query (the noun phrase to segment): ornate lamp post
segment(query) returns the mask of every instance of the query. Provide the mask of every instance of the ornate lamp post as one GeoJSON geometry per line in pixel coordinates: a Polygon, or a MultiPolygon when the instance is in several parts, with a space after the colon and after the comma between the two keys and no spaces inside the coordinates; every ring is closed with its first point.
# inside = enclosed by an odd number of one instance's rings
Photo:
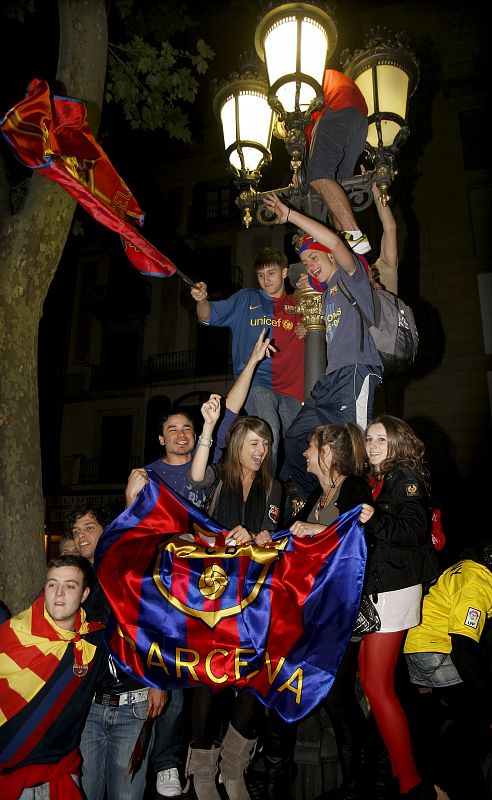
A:
{"type": "MultiPolygon", "coordinates": [[[[326,220],[326,209],[320,197],[307,191],[305,180],[305,130],[313,111],[322,107],[324,102],[323,81],[326,64],[336,48],[337,34],[335,23],[327,4],[314,2],[271,2],[258,23],[255,36],[255,46],[260,59],[265,62],[268,83],[251,67],[233,75],[229,83],[217,92],[213,107],[222,121],[226,151],[240,191],[237,203],[242,211],[246,228],[250,225],[255,210],[260,224],[272,224],[272,219],[261,202],[261,193],[258,189],[262,166],[270,161],[271,133],[283,139],[291,160],[291,167],[296,179],[291,185],[273,191],[289,198],[289,202],[311,216],[326,220]],[[263,132],[263,139],[257,134],[256,117],[264,121],[259,127],[263,132]],[[252,99],[260,104],[257,111],[252,99]]],[[[407,119],[408,102],[418,83],[418,64],[402,33],[392,35],[386,29],[370,31],[363,48],[350,56],[346,50],[341,56],[342,69],[357,83],[365,98],[369,112],[369,127],[366,149],[373,168],[366,172],[340,181],[356,210],[366,209],[373,200],[371,182],[376,181],[381,190],[381,202],[388,203],[388,189],[396,173],[394,156],[409,134],[407,119]]],[[[308,330],[306,345],[305,396],[309,394],[316,379],[324,371],[324,328],[319,294],[309,289],[295,296],[308,330]]]]}
{"type": "MultiPolygon", "coordinates": [[[[315,2],[277,2],[273,1],[260,19],[255,34],[255,44],[258,55],[265,62],[268,84],[252,66],[231,76],[231,82],[217,94],[213,105],[225,124],[222,109],[231,93],[242,92],[250,95],[261,94],[264,107],[267,103],[276,113],[276,119],[271,117],[274,135],[283,140],[291,159],[292,172],[297,177],[294,184],[274,190],[289,198],[290,202],[312,216],[325,220],[326,212],[320,197],[308,192],[305,183],[305,130],[312,112],[323,105],[323,77],[326,64],[336,48],[337,32],[332,14],[326,4],[315,2]]],[[[371,171],[340,180],[356,211],[366,209],[372,201],[371,182],[376,180],[381,190],[381,200],[385,205],[389,200],[388,189],[396,174],[395,159],[398,150],[408,137],[408,102],[418,83],[418,64],[404,34],[377,28],[369,32],[363,49],[351,54],[344,50],[340,59],[344,71],[355,80],[364,95],[369,111],[369,128],[366,149],[373,166],[371,171]]],[[[266,139],[255,132],[254,117],[260,112],[252,112],[252,107],[245,111],[245,127],[238,122],[234,133],[224,134],[226,149],[240,191],[237,203],[242,211],[245,224],[249,227],[253,212],[260,205],[256,218],[263,224],[271,224],[271,218],[265,214],[258,189],[262,166],[270,161],[271,132],[266,139]],[[247,165],[240,152],[245,145],[250,152],[262,153],[253,169],[247,165]]]]}
{"type": "Polygon", "coordinates": [[[239,192],[237,203],[242,213],[244,225],[248,228],[252,220],[252,212],[256,206],[257,187],[261,176],[261,168],[271,161],[270,146],[275,114],[268,102],[268,86],[253,65],[244,64],[240,72],[232,73],[228,81],[219,88],[214,97],[214,112],[222,124],[225,148],[229,163],[228,167],[235,177],[239,192]]]}
{"type": "Polygon", "coordinates": [[[303,190],[303,181],[299,171],[305,159],[305,129],[310,119],[311,112],[322,107],[324,101],[323,84],[325,65],[335,50],[337,42],[337,33],[334,21],[327,7],[316,3],[273,3],[258,23],[255,36],[255,44],[258,55],[266,63],[269,85],[268,102],[278,115],[278,122],[274,134],[283,139],[291,160],[292,171],[297,177],[298,189],[303,190]]]}
{"type": "Polygon", "coordinates": [[[355,81],[365,98],[368,107],[369,125],[366,149],[373,164],[373,173],[346,179],[341,181],[355,208],[365,208],[371,203],[370,181],[375,180],[381,190],[381,201],[385,206],[389,200],[388,189],[396,173],[395,157],[400,147],[409,136],[408,117],[408,102],[417,85],[419,73],[418,63],[403,33],[393,34],[385,28],[369,31],[363,50],[357,50],[352,56],[345,50],[341,55],[341,61],[344,71],[355,81]]]}

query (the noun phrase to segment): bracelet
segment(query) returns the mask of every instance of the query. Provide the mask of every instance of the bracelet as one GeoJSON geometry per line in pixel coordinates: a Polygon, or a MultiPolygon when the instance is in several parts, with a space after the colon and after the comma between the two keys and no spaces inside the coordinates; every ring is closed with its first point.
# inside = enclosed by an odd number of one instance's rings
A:
{"type": "Polygon", "coordinates": [[[286,219],[286,223],[288,223],[291,209],[289,207],[286,219]]]}
{"type": "Polygon", "coordinates": [[[213,442],[212,438],[208,439],[205,438],[200,435],[198,438],[197,445],[200,446],[207,448],[211,448],[213,442]]]}

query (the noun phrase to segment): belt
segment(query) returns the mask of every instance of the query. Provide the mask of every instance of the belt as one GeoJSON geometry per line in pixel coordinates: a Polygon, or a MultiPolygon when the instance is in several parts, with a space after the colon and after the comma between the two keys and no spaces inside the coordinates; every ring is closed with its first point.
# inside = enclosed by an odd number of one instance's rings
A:
{"type": "Polygon", "coordinates": [[[131,705],[146,700],[148,696],[149,688],[123,693],[106,693],[96,691],[93,698],[92,702],[96,704],[106,705],[115,707],[125,705],[131,705]]]}

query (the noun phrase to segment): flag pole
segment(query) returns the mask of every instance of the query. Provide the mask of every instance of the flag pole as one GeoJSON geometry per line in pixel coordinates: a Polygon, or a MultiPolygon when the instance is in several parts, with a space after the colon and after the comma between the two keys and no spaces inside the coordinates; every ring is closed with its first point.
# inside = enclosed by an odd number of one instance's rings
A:
{"type": "Polygon", "coordinates": [[[175,267],[176,274],[188,285],[192,288],[198,288],[197,284],[190,278],[183,273],[179,268],[175,267]]]}

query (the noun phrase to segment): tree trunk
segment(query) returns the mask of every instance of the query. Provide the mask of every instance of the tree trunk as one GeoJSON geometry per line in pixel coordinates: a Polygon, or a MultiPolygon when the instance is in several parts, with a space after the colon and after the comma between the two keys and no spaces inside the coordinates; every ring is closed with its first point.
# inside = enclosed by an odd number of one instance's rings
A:
{"type": "MultiPolygon", "coordinates": [[[[38,398],[38,329],[46,294],[56,271],[70,228],[76,203],[66,192],[52,182],[34,174],[31,180],[25,204],[21,212],[0,221],[0,553],[0,597],[14,614],[30,603],[42,587],[46,570],[38,398]]],[[[60,44],[57,77],[67,95],[81,99],[88,105],[91,129],[96,133],[101,111],[107,56],[107,26],[104,0],[59,0],[60,28],[60,44]]]]}

